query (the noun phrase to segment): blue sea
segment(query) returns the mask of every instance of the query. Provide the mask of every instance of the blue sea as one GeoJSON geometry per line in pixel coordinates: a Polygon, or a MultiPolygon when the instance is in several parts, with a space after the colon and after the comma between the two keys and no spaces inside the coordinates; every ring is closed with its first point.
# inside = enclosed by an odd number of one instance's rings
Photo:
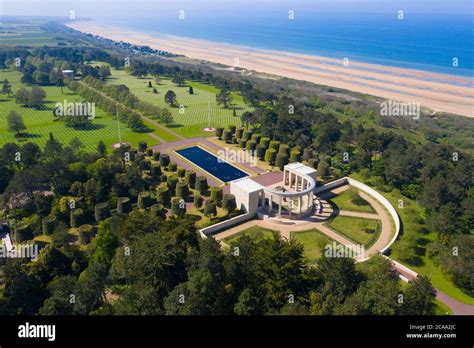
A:
{"type": "Polygon", "coordinates": [[[153,35],[174,35],[247,46],[255,48],[279,50],[338,58],[347,58],[364,62],[474,77],[474,42],[472,1],[459,0],[441,1],[393,1],[383,0],[365,1],[335,0],[334,5],[327,1],[254,1],[246,1],[212,2],[212,7],[205,1],[186,2],[182,1],[145,5],[124,16],[103,16],[100,21],[153,35]],[[403,12],[403,19],[399,18],[401,8],[403,12]],[[452,66],[455,58],[459,66],[452,66]]]}

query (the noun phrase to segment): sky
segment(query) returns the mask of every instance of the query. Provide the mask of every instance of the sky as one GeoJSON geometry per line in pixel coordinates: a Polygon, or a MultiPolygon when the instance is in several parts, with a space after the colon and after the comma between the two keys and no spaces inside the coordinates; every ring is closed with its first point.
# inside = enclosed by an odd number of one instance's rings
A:
{"type": "Polygon", "coordinates": [[[217,15],[232,16],[238,15],[255,16],[261,16],[272,12],[292,9],[306,13],[314,11],[321,12],[333,11],[350,13],[355,16],[359,13],[376,13],[401,9],[413,13],[428,13],[439,14],[462,13],[466,14],[473,13],[473,0],[467,0],[316,0],[132,0],[14,0],[0,0],[0,15],[68,17],[71,10],[75,11],[77,17],[85,17],[95,19],[107,18],[114,19],[121,19],[131,15],[138,16],[142,15],[148,18],[155,16],[171,15],[183,8],[191,15],[212,17],[217,15]]]}

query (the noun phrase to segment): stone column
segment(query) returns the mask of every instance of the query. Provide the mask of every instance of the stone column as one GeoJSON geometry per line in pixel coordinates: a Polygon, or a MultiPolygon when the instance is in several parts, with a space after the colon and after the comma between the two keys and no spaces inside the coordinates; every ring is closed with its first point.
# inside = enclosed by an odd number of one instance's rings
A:
{"type": "Polygon", "coordinates": [[[280,195],[279,200],[278,215],[280,218],[281,216],[281,211],[282,199],[280,195]]]}
{"type": "Polygon", "coordinates": [[[298,213],[301,213],[302,209],[302,197],[300,197],[302,196],[298,197],[298,213]]]}

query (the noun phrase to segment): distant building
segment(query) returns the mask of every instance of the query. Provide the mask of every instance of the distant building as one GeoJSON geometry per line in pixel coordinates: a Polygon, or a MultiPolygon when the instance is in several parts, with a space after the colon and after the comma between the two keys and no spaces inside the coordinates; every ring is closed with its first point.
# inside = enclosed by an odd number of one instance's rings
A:
{"type": "Polygon", "coordinates": [[[62,70],[62,72],[65,78],[72,79],[74,78],[74,71],[72,70],[62,70]]]}

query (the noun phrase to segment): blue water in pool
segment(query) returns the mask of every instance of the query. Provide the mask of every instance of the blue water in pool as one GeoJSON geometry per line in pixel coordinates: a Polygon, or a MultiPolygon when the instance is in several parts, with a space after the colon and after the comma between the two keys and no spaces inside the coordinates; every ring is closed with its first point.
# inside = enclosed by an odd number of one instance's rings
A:
{"type": "Polygon", "coordinates": [[[247,177],[248,174],[240,170],[234,166],[226,162],[220,161],[217,157],[205,150],[197,146],[186,148],[187,149],[176,150],[177,153],[188,160],[209,173],[216,177],[220,180],[224,182],[229,182],[240,178],[247,177]]]}

